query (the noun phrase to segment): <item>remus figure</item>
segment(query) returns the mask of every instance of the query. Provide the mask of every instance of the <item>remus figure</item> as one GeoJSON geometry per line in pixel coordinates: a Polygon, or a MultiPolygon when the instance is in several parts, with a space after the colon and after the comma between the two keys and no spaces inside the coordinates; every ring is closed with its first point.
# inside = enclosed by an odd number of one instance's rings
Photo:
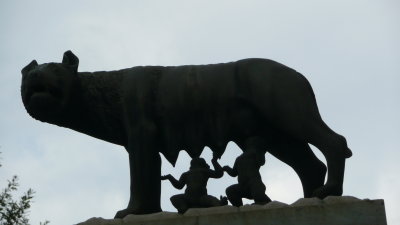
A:
{"type": "Polygon", "coordinates": [[[184,194],[173,195],[170,199],[174,207],[182,214],[190,208],[205,208],[217,206],[227,205],[227,198],[222,196],[219,200],[215,196],[208,195],[206,187],[209,178],[221,178],[223,175],[223,171],[221,167],[217,161],[217,157],[214,156],[212,160],[213,165],[215,170],[211,170],[209,166],[203,158],[193,158],[191,161],[190,170],[182,174],[179,180],[177,180],[170,174],[161,177],[162,181],[168,179],[174,187],[178,189],[182,189],[185,185],[187,186],[184,194]]]}
{"type": "Polygon", "coordinates": [[[231,185],[226,189],[226,193],[228,198],[232,205],[238,207],[243,205],[242,198],[253,199],[255,204],[265,204],[271,201],[271,200],[265,193],[266,188],[262,181],[261,176],[259,172],[260,167],[265,164],[265,160],[264,153],[254,150],[249,150],[240,155],[235,161],[233,168],[226,166],[223,167],[223,170],[227,172],[230,176],[234,177],[238,176],[238,184],[231,185]]]}

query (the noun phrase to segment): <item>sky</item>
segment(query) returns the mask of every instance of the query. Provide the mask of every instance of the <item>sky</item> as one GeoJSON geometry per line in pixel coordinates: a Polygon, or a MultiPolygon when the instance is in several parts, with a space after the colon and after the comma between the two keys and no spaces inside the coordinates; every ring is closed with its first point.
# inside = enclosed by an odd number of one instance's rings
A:
{"type": "MultiPolygon", "coordinates": [[[[32,187],[36,192],[30,212],[30,222],[37,225],[41,221],[50,220],[51,224],[64,225],[82,222],[92,217],[112,218],[117,211],[126,207],[129,199],[129,181],[128,156],[124,148],[70,130],[34,120],[25,112],[20,95],[21,69],[35,58],[39,63],[60,62],[65,51],[72,50],[80,59],[79,71],[117,70],[134,66],[153,65],[172,66],[192,64],[208,64],[234,61],[246,58],[269,58],[284,64],[302,73],[310,82],[314,90],[322,117],[331,128],[346,138],[353,155],[346,163],[344,194],[364,199],[384,199],[389,224],[400,224],[400,182],[398,177],[400,149],[400,90],[398,86],[400,82],[400,3],[395,0],[357,0],[349,1],[341,0],[329,1],[257,0],[149,1],[76,1],[44,1],[2,0],[0,4],[0,148],[1,155],[0,188],[5,187],[6,183],[14,174],[19,176],[21,193],[32,187]]],[[[290,204],[303,196],[299,179],[292,169],[267,153],[265,166],[260,170],[269,198],[290,204]]],[[[171,174],[177,178],[189,168],[189,157],[185,152],[181,152],[175,168],[163,158],[162,174],[171,174]]],[[[224,195],[226,187],[237,181],[225,174],[221,180],[209,179],[208,192],[215,196],[224,195]]],[[[168,198],[183,191],[176,190],[165,180],[162,184],[162,208],[166,211],[175,211],[168,198]]],[[[232,165],[241,151],[232,141],[220,161],[221,165],[232,165]]],[[[212,156],[211,151],[206,148],[202,156],[209,162],[212,156]]],[[[318,157],[324,160],[320,152],[313,147],[318,157]]]]}

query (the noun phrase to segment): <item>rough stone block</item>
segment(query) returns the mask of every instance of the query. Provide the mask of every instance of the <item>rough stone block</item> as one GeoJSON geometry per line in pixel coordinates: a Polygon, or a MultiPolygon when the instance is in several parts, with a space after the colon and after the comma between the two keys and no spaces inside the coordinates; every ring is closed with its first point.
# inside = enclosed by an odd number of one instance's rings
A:
{"type": "Polygon", "coordinates": [[[320,199],[315,197],[313,198],[302,198],[298,200],[291,204],[292,207],[305,206],[314,205],[318,205],[323,204],[323,201],[320,199]]]}
{"type": "Polygon", "coordinates": [[[184,215],[187,216],[200,216],[205,215],[222,214],[238,212],[239,211],[237,207],[227,205],[225,206],[214,207],[208,208],[192,208],[187,211],[184,215]]]}
{"type": "Polygon", "coordinates": [[[275,201],[269,203],[265,205],[246,205],[241,207],[225,206],[202,209],[189,209],[185,214],[181,215],[177,213],[166,212],[144,215],[130,215],[122,219],[111,219],[93,218],[77,225],[226,225],[310,225],[387,225],[384,204],[384,200],[362,200],[348,196],[343,197],[328,197],[322,200],[316,198],[300,199],[290,205],[275,201]]]}
{"type": "Polygon", "coordinates": [[[265,205],[264,206],[265,209],[278,208],[280,208],[288,206],[288,204],[277,201],[273,201],[265,205]]]}
{"type": "Polygon", "coordinates": [[[323,200],[324,203],[331,204],[335,204],[339,203],[339,204],[355,202],[356,202],[361,200],[355,197],[349,196],[329,196],[324,199],[323,200]]]}

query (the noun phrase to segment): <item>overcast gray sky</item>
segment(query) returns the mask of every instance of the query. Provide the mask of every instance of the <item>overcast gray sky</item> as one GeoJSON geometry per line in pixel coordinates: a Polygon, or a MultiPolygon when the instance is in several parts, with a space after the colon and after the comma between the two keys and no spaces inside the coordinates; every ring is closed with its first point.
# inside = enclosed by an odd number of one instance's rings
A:
{"type": "MultiPolygon", "coordinates": [[[[354,155],[347,161],[344,188],[344,195],[351,195],[359,198],[384,199],[389,224],[400,224],[400,195],[399,166],[400,132],[400,91],[398,87],[400,79],[400,3],[395,0],[312,1],[308,0],[298,1],[281,0],[271,1],[239,0],[167,1],[49,1],[20,1],[2,0],[0,4],[0,147],[3,166],[0,170],[0,188],[14,174],[20,175],[21,191],[32,187],[36,192],[30,215],[32,225],[48,219],[54,225],[64,225],[81,222],[93,217],[112,218],[116,211],[126,207],[129,196],[128,156],[122,147],[110,144],[70,130],[39,122],[29,117],[24,108],[20,96],[21,69],[35,58],[40,63],[61,61],[64,51],[71,49],[80,59],[79,71],[113,70],[142,65],[177,65],[227,62],[251,57],[270,58],[295,69],[305,75],[313,86],[321,113],[325,121],[337,132],[345,136],[354,155]]],[[[289,167],[267,154],[267,163],[261,171],[268,195],[274,200],[291,203],[303,196],[300,181],[289,167]]],[[[182,152],[174,169],[163,157],[163,173],[171,173],[177,177],[189,168],[188,155],[182,152]]],[[[226,175],[220,180],[209,180],[209,193],[216,196],[224,194],[225,188],[236,181],[226,175]]],[[[167,211],[175,211],[169,201],[170,196],[179,192],[166,182],[162,186],[162,208],[167,211]]],[[[231,143],[219,163],[232,165],[235,158],[241,153],[235,144],[231,143]]],[[[203,156],[209,161],[212,154],[207,148],[203,156]]]]}

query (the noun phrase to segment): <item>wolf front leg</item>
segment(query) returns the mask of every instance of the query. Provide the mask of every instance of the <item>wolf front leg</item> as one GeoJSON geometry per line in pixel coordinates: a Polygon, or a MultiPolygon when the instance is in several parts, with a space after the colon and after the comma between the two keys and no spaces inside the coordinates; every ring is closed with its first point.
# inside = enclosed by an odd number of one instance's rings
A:
{"type": "Polygon", "coordinates": [[[122,218],[129,214],[147,214],[159,212],[161,211],[160,201],[161,193],[161,159],[158,150],[157,142],[155,139],[155,132],[147,126],[140,128],[141,133],[135,131],[134,139],[130,140],[127,149],[129,154],[130,172],[131,187],[130,188],[130,200],[127,208],[117,212],[115,218],[122,218]]]}

